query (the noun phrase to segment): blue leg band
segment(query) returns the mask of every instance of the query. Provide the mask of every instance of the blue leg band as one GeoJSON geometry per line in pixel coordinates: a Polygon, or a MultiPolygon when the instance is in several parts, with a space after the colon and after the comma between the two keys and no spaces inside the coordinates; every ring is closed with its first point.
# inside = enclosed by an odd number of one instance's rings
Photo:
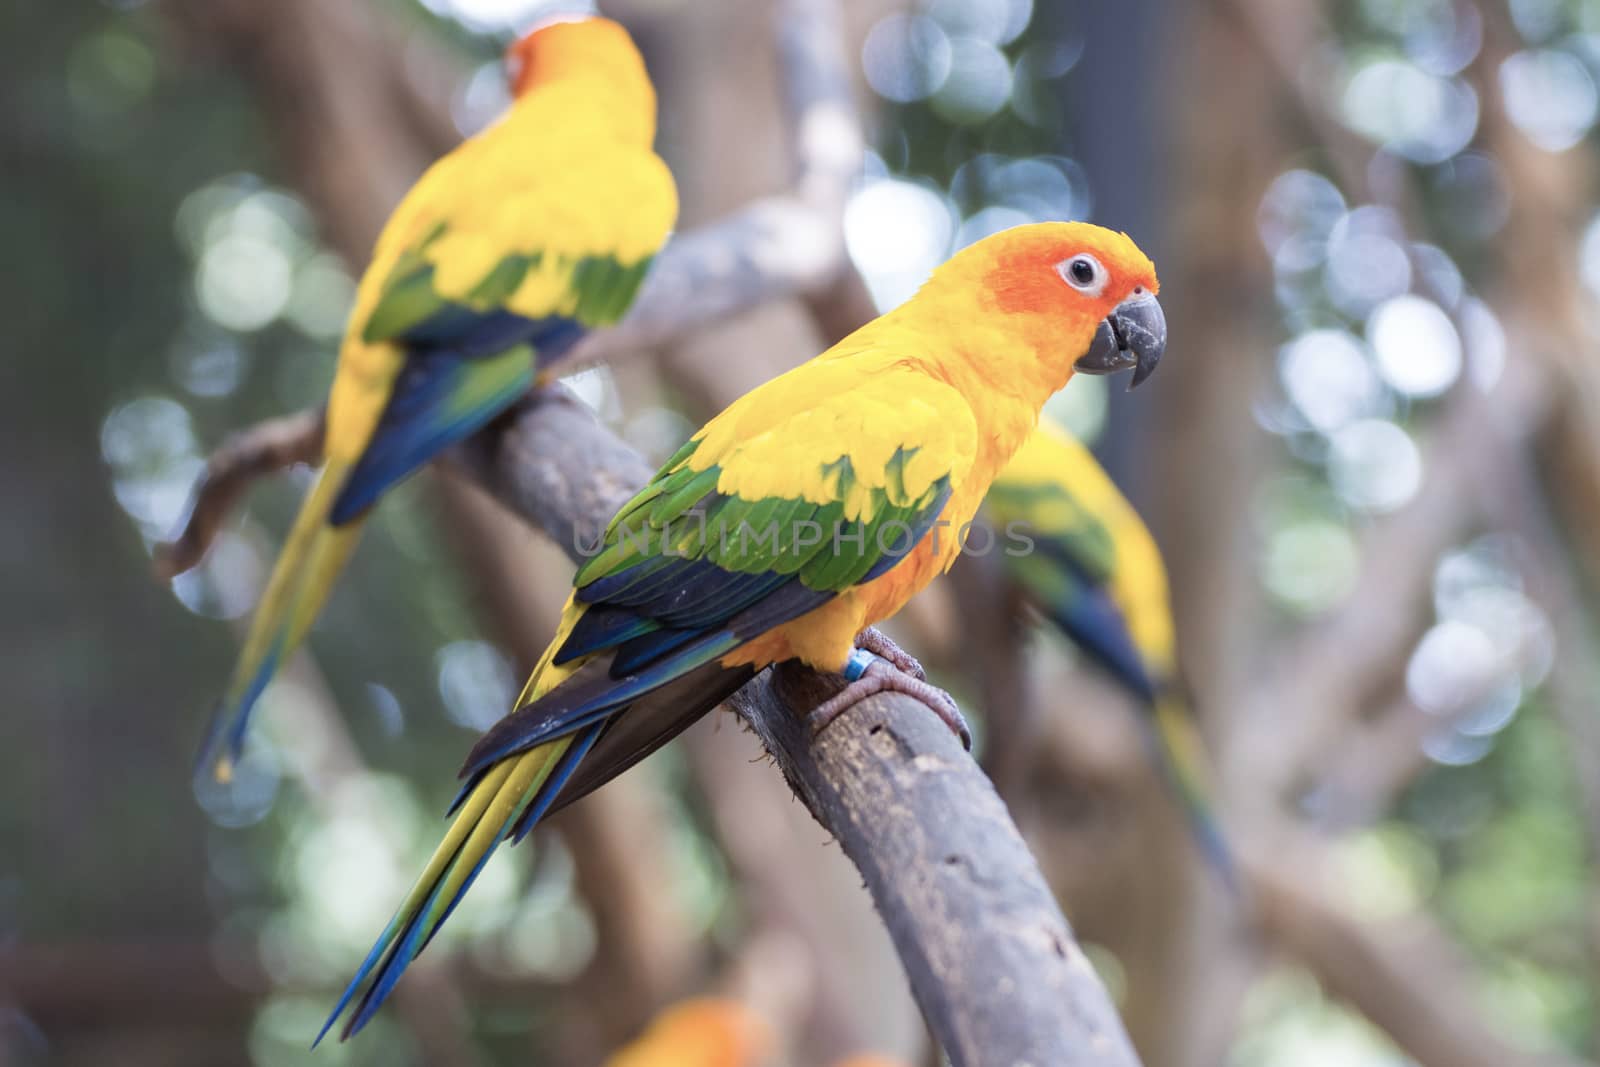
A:
{"type": "Polygon", "coordinates": [[[848,681],[853,682],[863,676],[872,663],[877,661],[881,658],[866,649],[854,648],[847,662],[843,674],[848,681]]]}

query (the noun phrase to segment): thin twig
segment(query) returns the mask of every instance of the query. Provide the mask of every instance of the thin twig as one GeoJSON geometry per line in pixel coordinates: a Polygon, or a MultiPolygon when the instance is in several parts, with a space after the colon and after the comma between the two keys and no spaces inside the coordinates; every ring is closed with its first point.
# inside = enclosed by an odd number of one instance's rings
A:
{"type": "Polygon", "coordinates": [[[190,506],[173,539],[155,546],[154,565],[158,577],[166,581],[196,566],[255,480],[297,464],[315,464],[321,459],[324,431],[324,409],[316,408],[262,422],[229,438],[214,452],[193,492],[190,506]]]}

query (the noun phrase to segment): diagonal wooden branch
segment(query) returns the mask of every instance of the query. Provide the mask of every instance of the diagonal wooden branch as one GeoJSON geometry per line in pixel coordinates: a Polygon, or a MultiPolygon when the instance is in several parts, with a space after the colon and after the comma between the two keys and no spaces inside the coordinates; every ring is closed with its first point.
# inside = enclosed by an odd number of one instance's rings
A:
{"type": "Polygon", "coordinates": [[[814,741],[793,709],[814,706],[839,688],[834,680],[788,663],[766,673],[737,694],[733,702],[776,758],[791,786],[859,868],[905,964],[924,1017],[953,1064],[1129,1064],[1137,1062],[1120,1022],[1084,953],[1078,946],[999,796],[942,722],[902,699],[872,698],[851,711],[846,729],[831,728],[814,741]]]}

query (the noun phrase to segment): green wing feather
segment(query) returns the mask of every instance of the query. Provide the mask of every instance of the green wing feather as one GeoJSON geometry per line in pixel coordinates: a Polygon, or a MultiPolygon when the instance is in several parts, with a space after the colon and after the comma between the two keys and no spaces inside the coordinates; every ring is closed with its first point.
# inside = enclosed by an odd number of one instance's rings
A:
{"type": "Polygon", "coordinates": [[[709,563],[729,572],[795,574],[808,589],[837,592],[849,587],[886,560],[906,554],[937,515],[928,512],[948,496],[949,477],[937,479],[915,498],[903,503],[891,503],[892,497],[905,495],[903,484],[873,490],[872,517],[865,521],[845,521],[842,497],[852,489],[847,458],[822,474],[836,498],[820,502],[777,495],[751,500],[715,491],[722,472],[716,465],[697,471],[688,466],[694,448],[689,446],[670,459],[645,488],[617,514],[607,530],[601,551],[582,565],[574,581],[580,590],[633,568],[670,559],[709,563]]]}

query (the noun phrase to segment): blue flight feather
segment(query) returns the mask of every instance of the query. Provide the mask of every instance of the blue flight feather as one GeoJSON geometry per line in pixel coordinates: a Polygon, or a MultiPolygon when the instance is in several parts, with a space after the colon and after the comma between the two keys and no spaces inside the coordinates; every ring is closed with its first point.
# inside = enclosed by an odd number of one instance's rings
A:
{"type": "Polygon", "coordinates": [[[241,757],[251,715],[257,701],[275,674],[281,654],[284,635],[280,631],[277,641],[264,659],[240,700],[232,705],[220,705],[214,713],[194,763],[193,774],[196,781],[211,781],[219,749],[225,749],[230,762],[236,764],[241,757]]]}
{"type": "Polygon", "coordinates": [[[575,731],[615,713],[647,693],[704,664],[726,655],[748,639],[723,631],[707,633],[671,655],[657,660],[642,672],[617,680],[605,674],[589,678],[573,677],[549,693],[506,717],[484,734],[468,757],[460,775],[469,780],[504,758],[575,731]]]}
{"type": "Polygon", "coordinates": [[[540,365],[546,365],[560,358],[586,331],[577,320],[560,315],[531,319],[502,308],[479,311],[461,304],[449,304],[400,336],[400,340],[419,352],[433,350],[448,351],[467,359],[488,357],[525,342],[535,347],[540,365]]]}
{"type": "Polygon", "coordinates": [[[560,315],[530,319],[503,309],[480,311],[461,305],[450,304],[400,337],[411,349],[372,440],[352,470],[330,514],[330,523],[337,526],[360,516],[382,493],[452,444],[470,435],[515,401],[531,385],[535,368],[545,368],[563,356],[587,332],[578,320],[560,315]]]}
{"type": "Polygon", "coordinates": [[[610,677],[617,679],[623,678],[646,666],[670,652],[706,634],[706,629],[674,629],[655,630],[617,645],[616,654],[609,668],[610,677]]]}
{"type": "Polygon", "coordinates": [[[697,595],[694,602],[684,606],[675,606],[654,615],[667,626],[691,628],[713,626],[749,607],[789,579],[787,575],[765,572],[744,574],[730,573],[728,579],[718,583],[708,583],[697,595]]]}
{"type": "Polygon", "coordinates": [[[575,624],[560,648],[551,660],[553,664],[559,666],[585,655],[619,646],[633,639],[660,629],[661,623],[627,609],[607,606],[587,609],[575,624]]]}
{"type": "Polygon", "coordinates": [[[329,524],[338,526],[361,516],[383,493],[450,446],[475,432],[521,396],[533,381],[533,357],[530,349],[520,347],[507,350],[492,359],[470,360],[450,351],[432,351],[411,357],[400,376],[371,441],[350,472],[329,514],[329,524]]]}
{"type": "Polygon", "coordinates": [[[1142,656],[1134,645],[1123,615],[1104,589],[1080,587],[1071,590],[1047,610],[1050,619],[1094,660],[1124,683],[1144,702],[1153,702],[1156,696],[1155,685],[1147,673],[1142,656]]]}

